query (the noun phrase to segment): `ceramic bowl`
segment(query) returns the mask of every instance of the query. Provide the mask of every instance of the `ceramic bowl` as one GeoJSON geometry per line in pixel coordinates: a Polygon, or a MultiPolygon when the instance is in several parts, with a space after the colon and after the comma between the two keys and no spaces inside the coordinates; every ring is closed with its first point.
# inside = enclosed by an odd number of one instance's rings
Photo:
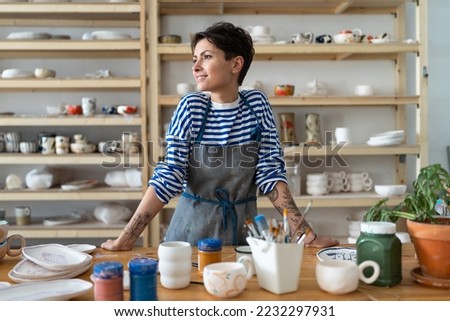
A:
{"type": "Polygon", "coordinates": [[[37,150],[37,145],[35,142],[29,141],[23,141],[21,142],[20,142],[19,146],[21,153],[27,154],[30,153],[35,153],[37,150]]]}
{"type": "Polygon", "coordinates": [[[374,188],[376,193],[381,196],[386,197],[397,196],[402,195],[406,192],[407,186],[405,185],[375,185],[374,188]]]}
{"type": "Polygon", "coordinates": [[[137,106],[123,105],[119,105],[121,106],[117,106],[117,113],[120,114],[135,114],[137,111],[137,106]]]}
{"type": "Polygon", "coordinates": [[[70,149],[72,153],[80,154],[83,153],[91,153],[95,151],[96,149],[96,145],[92,144],[82,143],[71,143],[70,145],[70,149]]]}
{"type": "Polygon", "coordinates": [[[158,37],[158,42],[161,43],[175,43],[173,44],[181,43],[182,41],[182,37],[178,35],[174,35],[170,34],[172,35],[162,35],[158,37]]]}
{"type": "Polygon", "coordinates": [[[284,84],[280,84],[282,85],[277,85],[275,86],[274,91],[275,95],[280,96],[292,96],[294,93],[295,86],[294,85],[284,84]]]}
{"type": "Polygon", "coordinates": [[[52,78],[56,76],[56,74],[55,70],[46,68],[36,68],[34,71],[34,76],[37,78],[52,78]]]}

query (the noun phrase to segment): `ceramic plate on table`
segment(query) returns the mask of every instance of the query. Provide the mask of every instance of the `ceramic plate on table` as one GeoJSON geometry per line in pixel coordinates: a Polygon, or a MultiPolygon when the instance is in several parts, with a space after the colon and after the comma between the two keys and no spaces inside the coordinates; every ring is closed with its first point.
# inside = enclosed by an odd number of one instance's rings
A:
{"type": "Polygon", "coordinates": [[[72,249],[76,249],[75,250],[89,254],[93,252],[96,248],[96,246],[95,245],[87,244],[71,244],[66,246],[72,249]]]}
{"type": "Polygon", "coordinates": [[[329,247],[331,248],[326,248],[318,251],[316,255],[319,260],[319,261],[340,260],[352,261],[356,262],[357,259],[356,254],[356,248],[346,247],[329,247]]]}
{"type": "Polygon", "coordinates": [[[88,179],[86,180],[81,180],[68,182],[64,184],[61,185],[62,190],[78,190],[82,189],[91,188],[95,186],[98,182],[97,180],[92,179],[88,179]]]}
{"type": "Polygon", "coordinates": [[[28,246],[23,248],[22,251],[23,256],[28,259],[37,264],[49,269],[58,271],[67,270],[81,266],[85,266],[86,262],[92,259],[92,257],[86,253],[75,250],[63,245],[57,244],[42,244],[44,245],[28,246]]]}
{"type": "Polygon", "coordinates": [[[19,283],[46,281],[64,279],[68,279],[76,277],[88,270],[91,266],[91,260],[87,261],[86,265],[78,267],[78,266],[72,269],[64,271],[53,271],[45,268],[36,264],[28,259],[24,259],[15,266],[8,274],[8,275],[14,282],[19,283]]]}
{"type": "Polygon", "coordinates": [[[87,293],[94,285],[90,282],[79,279],[62,279],[60,280],[46,281],[27,283],[12,285],[8,287],[0,288],[0,301],[42,301],[46,300],[50,301],[57,300],[67,300],[87,293]]]}

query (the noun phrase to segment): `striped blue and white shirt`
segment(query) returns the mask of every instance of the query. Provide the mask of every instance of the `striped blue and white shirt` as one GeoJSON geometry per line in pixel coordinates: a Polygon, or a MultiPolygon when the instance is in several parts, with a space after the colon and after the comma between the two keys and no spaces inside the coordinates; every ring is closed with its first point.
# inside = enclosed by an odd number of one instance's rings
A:
{"type": "MultiPolygon", "coordinates": [[[[263,92],[255,90],[241,92],[253,110],[254,114],[247,105],[239,97],[234,103],[224,104],[212,103],[207,119],[201,144],[221,146],[237,145],[254,141],[251,134],[260,123],[262,133],[255,178],[256,184],[264,195],[272,190],[278,181],[286,181],[286,174],[282,148],[279,140],[271,106],[267,98],[263,92]]],[[[180,101],[173,115],[166,134],[166,154],[164,162],[159,162],[149,183],[155,188],[158,197],[162,202],[167,203],[182,191],[188,178],[188,169],[190,153],[195,139],[199,133],[208,104],[209,98],[208,92],[196,92],[185,95],[180,101]]]]}

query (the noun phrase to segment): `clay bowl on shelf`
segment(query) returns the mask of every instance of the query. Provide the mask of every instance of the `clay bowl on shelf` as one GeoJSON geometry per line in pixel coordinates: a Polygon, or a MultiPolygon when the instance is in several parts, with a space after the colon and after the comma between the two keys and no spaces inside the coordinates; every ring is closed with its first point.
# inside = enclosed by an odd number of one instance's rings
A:
{"type": "Polygon", "coordinates": [[[294,93],[295,86],[294,85],[284,84],[282,85],[276,85],[274,89],[274,92],[276,96],[292,96],[294,93]]]}
{"type": "Polygon", "coordinates": [[[181,43],[182,39],[182,37],[178,35],[162,35],[158,37],[158,39],[159,43],[163,43],[170,44],[170,43],[175,44],[181,43]]]}
{"type": "Polygon", "coordinates": [[[374,188],[376,193],[384,197],[389,197],[402,195],[406,192],[407,186],[405,185],[375,185],[374,188]]]}

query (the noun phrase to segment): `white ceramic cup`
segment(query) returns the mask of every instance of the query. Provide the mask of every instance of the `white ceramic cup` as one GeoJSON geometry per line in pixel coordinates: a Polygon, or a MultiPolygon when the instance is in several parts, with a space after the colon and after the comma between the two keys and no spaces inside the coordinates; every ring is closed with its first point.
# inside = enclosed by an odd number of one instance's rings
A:
{"type": "Polygon", "coordinates": [[[21,136],[20,132],[8,132],[4,134],[6,150],[6,152],[10,152],[15,153],[19,152],[20,148],[20,144],[21,136]]]}
{"type": "Polygon", "coordinates": [[[351,139],[350,132],[349,128],[345,127],[337,127],[335,130],[335,136],[336,144],[351,144],[351,139]]]}
{"type": "Polygon", "coordinates": [[[247,26],[245,29],[253,36],[265,36],[269,34],[270,32],[270,28],[267,26],[260,25],[257,25],[253,26],[247,26]]]}
{"type": "Polygon", "coordinates": [[[239,258],[244,256],[249,258],[251,261],[251,265],[252,275],[256,275],[256,271],[252,255],[251,247],[249,246],[239,246],[235,248],[236,256],[236,260],[239,260],[239,258]]]}
{"type": "Polygon", "coordinates": [[[70,137],[66,136],[59,135],[55,137],[56,154],[65,154],[69,153],[70,145],[70,137]]]}
{"type": "Polygon", "coordinates": [[[193,92],[195,88],[193,84],[187,83],[178,83],[176,86],[176,92],[180,95],[184,95],[188,93],[193,92]]]}
{"type": "Polygon", "coordinates": [[[220,298],[231,298],[237,296],[244,290],[248,279],[252,278],[251,261],[252,260],[245,256],[238,258],[237,262],[223,262],[213,263],[205,266],[203,270],[203,280],[206,290],[211,294],[220,298]]]}
{"type": "Polygon", "coordinates": [[[83,115],[87,116],[91,116],[95,114],[96,106],[96,98],[90,97],[84,97],[81,99],[82,105],[81,104],[82,107],[83,115]]]}
{"type": "Polygon", "coordinates": [[[356,85],[354,88],[354,94],[358,96],[370,96],[374,95],[375,91],[375,90],[374,86],[370,85],[356,85]]]}
{"type": "Polygon", "coordinates": [[[160,281],[162,286],[169,289],[179,289],[187,287],[190,283],[191,278],[192,260],[192,248],[190,243],[181,241],[162,242],[158,247],[158,258],[159,260],[158,265],[160,276],[160,281]]]}
{"type": "Polygon", "coordinates": [[[37,145],[35,142],[29,141],[21,141],[19,147],[20,148],[20,152],[25,154],[34,153],[37,151],[37,145]]]}
{"type": "Polygon", "coordinates": [[[380,273],[380,266],[374,261],[365,261],[358,265],[354,261],[332,260],[327,261],[320,261],[316,264],[316,268],[315,272],[318,285],[323,290],[330,293],[339,295],[354,292],[357,288],[360,280],[365,283],[370,284],[376,281],[380,273]],[[370,277],[366,277],[363,272],[368,267],[373,268],[373,273],[370,277]]]}

